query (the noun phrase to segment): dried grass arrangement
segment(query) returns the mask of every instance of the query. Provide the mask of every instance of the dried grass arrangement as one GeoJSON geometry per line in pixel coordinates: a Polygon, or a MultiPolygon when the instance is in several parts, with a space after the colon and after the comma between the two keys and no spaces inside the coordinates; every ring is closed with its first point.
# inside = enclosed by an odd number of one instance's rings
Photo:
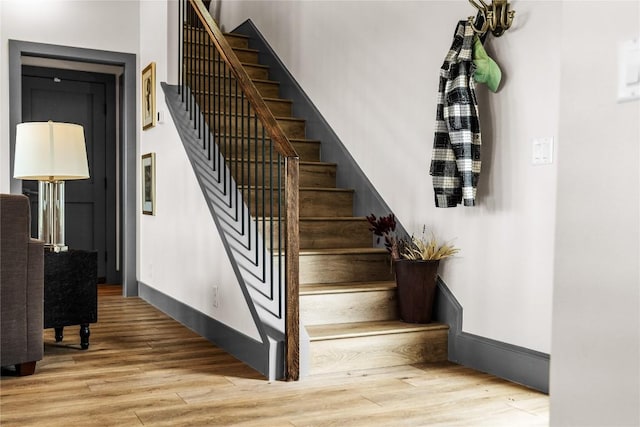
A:
{"type": "Polygon", "coordinates": [[[378,218],[373,214],[367,216],[371,231],[378,237],[378,243],[383,237],[385,246],[391,255],[392,260],[406,259],[409,260],[440,260],[453,256],[460,250],[450,243],[439,243],[433,233],[426,234],[426,226],[420,238],[413,236],[398,236],[396,232],[396,222],[394,214],[392,213],[388,215],[378,218]]]}
{"type": "Polygon", "coordinates": [[[401,258],[412,260],[440,260],[454,255],[459,252],[459,249],[448,243],[444,243],[440,244],[432,233],[426,238],[424,229],[422,238],[411,237],[411,244],[406,245],[401,254],[401,258]]]}

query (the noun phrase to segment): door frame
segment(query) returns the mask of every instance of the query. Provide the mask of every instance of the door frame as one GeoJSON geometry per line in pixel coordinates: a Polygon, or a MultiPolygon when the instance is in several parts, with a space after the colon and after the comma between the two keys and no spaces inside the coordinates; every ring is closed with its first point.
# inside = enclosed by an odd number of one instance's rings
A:
{"type": "MultiPolygon", "coordinates": [[[[117,155],[119,151],[118,112],[120,103],[116,92],[120,90],[118,81],[124,67],[89,64],[43,58],[22,57],[22,118],[24,122],[25,103],[30,103],[25,98],[25,81],[36,85],[51,95],[75,90],[90,91],[93,95],[90,102],[93,107],[91,122],[97,123],[104,119],[105,129],[97,134],[90,135],[85,131],[87,138],[87,155],[93,154],[94,150],[104,151],[101,156],[89,158],[90,180],[81,181],[76,184],[68,183],[65,187],[65,203],[69,203],[74,193],[74,187],[91,185],[94,206],[92,218],[94,246],[73,244],[76,249],[94,249],[98,251],[98,278],[103,279],[105,283],[122,283],[119,258],[121,238],[117,225],[117,218],[121,215],[119,205],[116,199],[121,195],[118,188],[120,180],[117,176],[117,155]],[[100,180],[101,176],[94,176],[94,171],[104,170],[104,181],[100,180]],[[96,145],[95,138],[101,135],[105,143],[96,145]],[[105,215],[101,221],[95,222],[96,216],[105,215]],[[101,203],[105,203],[103,209],[96,209],[101,203]],[[103,236],[105,244],[98,244],[103,236]],[[104,106],[99,100],[102,95],[104,106]],[[78,70],[79,66],[88,70],[78,70]],[[105,197],[98,197],[101,193],[105,197]],[[57,77],[60,81],[54,82],[57,77]]],[[[65,208],[67,222],[65,240],[67,244],[71,246],[74,227],[71,206],[65,208]]],[[[37,228],[37,197],[32,199],[32,236],[37,228]]],[[[26,186],[37,191],[38,186],[36,181],[22,181],[23,192],[26,186]]],[[[50,115],[39,115],[35,118],[41,120],[53,119],[50,115]]],[[[59,106],[67,108],[67,101],[59,106]]],[[[30,121],[35,120],[32,115],[30,121]]]]}
{"type": "Polygon", "coordinates": [[[63,60],[83,63],[121,66],[123,70],[123,96],[119,106],[123,119],[120,124],[123,137],[120,141],[119,154],[121,193],[121,242],[122,258],[121,268],[122,274],[123,296],[138,296],[137,269],[137,205],[136,201],[137,179],[137,111],[136,107],[137,91],[137,67],[135,54],[90,49],[13,40],[9,40],[9,98],[10,146],[10,193],[21,194],[21,180],[13,179],[13,162],[15,151],[15,136],[17,124],[22,123],[22,57],[25,56],[63,60]]]}

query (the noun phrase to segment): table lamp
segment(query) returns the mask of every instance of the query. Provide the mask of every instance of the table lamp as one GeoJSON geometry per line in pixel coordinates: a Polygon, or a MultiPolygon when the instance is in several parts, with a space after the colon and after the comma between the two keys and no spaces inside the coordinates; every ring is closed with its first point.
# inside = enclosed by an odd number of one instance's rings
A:
{"type": "Polygon", "coordinates": [[[49,121],[22,123],[17,125],[16,134],[14,172],[14,179],[39,180],[38,233],[38,239],[45,241],[45,250],[56,252],[61,252],[69,250],[65,244],[64,221],[64,184],[65,180],[89,179],[88,165],[83,127],[81,125],[49,121]]]}

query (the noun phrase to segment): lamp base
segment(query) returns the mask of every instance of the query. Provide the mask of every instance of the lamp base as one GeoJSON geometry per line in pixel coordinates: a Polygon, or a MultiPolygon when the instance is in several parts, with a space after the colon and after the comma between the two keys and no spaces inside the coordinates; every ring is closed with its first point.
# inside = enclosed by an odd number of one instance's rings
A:
{"type": "Polygon", "coordinates": [[[64,181],[39,181],[39,204],[38,227],[38,235],[39,239],[44,241],[46,250],[54,252],[63,252],[69,250],[65,243],[65,212],[64,181]]]}

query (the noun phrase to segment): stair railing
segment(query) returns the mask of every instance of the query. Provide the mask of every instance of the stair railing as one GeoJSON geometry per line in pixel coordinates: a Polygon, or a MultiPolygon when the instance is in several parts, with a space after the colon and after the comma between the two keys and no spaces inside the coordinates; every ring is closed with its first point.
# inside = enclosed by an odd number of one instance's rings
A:
{"type": "Polygon", "coordinates": [[[284,377],[288,380],[297,380],[299,376],[299,240],[298,232],[299,157],[227,40],[209,14],[201,0],[183,0],[179,2],[180,38],[180,88],[182,100],[202,144],[199,149],[206,158],[213,178],[223,188],[217,196],[224,204],[228,224],[234,224],[234,243],[242,246],[249,255],[244,261],[255,280],[248,283],[254,303],[284,323],[285,358],[284,377]]]}

